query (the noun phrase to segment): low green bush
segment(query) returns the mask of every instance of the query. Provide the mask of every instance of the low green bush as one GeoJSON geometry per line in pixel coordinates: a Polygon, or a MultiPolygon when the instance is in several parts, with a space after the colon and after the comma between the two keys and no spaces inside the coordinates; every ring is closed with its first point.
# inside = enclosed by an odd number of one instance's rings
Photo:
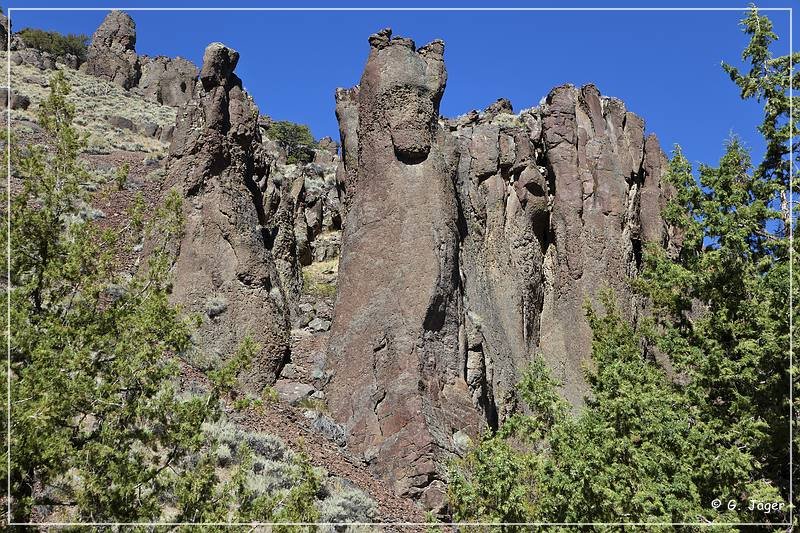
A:
{"type": "Polygon", "coordinates": [[[53,31],[48,31],[32,28],[25,28],[20,31],[17,34],[28,47],[35,48],[52,54],[57,57],[61,57],[71,54],[76,56],[79,65],[86,61],[88,50],[89,37],[84,34],[63,34],[53,31]]]}

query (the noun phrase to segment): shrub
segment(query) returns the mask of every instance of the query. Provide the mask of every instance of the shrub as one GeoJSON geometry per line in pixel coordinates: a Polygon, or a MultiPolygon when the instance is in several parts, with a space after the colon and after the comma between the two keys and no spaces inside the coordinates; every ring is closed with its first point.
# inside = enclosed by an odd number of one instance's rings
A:
{"type": "Polygon", "coordinates": [[[127,163],[125,163],[117,169],[114,176],[114,180],[118,190],[123,190],[128,179],[130,171],[130,165],[127,163]]]}
{"type": "Polygon", "coordinates": [[[271,404],[279,402],[279,396],[277,391],[274,387],[268,386],[263,389],[262,395],[262,402],[271,404]]]}
{"type": "Polygon", "coordinates": [[[364,493],[357,489],[341,487],[334,490],[330,496],[318,504],[320,521],[326,523],[370,522],[374,518],[377,507],[376,503],[364,493]]]}
{"type": "Polygon", "coordinates": [[[330,411],[325,401],[319,398],[305,397],[300,400],[297,405],[303,409],[312,411],[316,413],[323,414],[329,413],[330,411]]]}
{"type": "Polygon", "coordinates": [[[317,412],[317,415],[312,423],[312,427],[328,439],[334,442],[343,448],[346,444],[346,435],[344,427],[341,425],[336,423],[330,416],[317,412]]]}
{"type": "Polygon", "coordinates": [[[25,28],[18,32],[18,34],[27,46],[41,50],[52,54],[57,57],[62,57],[68,54],[76,56],[78,60],[78,64],[85,62],[88,50],[89,37],[84,34],[62,34],[58,32],[31,28],[25,28]]]}
{"type": "Polygon", "coordinates": [[[224,297],[220,296],[214,296],[207,301],[205,307],[205,312],[209,317],[213,318],[222,314],[227,310],[228,306],[228,302],[224,297]]]}
{"type": "Polygon", "coordinates": [[[255,454],[269,460],[285,460],[290,458],[290,453],[283,442],[278,438],[272,435],[258,432],[254,432],[245,434],[245,439],[248,445],[255,454]]]}
{"type": "Polygon", "coordinates": [[[336,284],[317,279],[317,274],[306,268],[302,273],[303,285],[302,290],[303,294],[307,294],[312,296],[332,298],[336,296],[337,289],[336,284]]]}
{"type": "Polygon", "coordinates": [[[228,444],[223,443],[218,446],[216,451],[218,464],[223,467],[229,466],[233,461],[233,454],[231,449],[228,444]]]}

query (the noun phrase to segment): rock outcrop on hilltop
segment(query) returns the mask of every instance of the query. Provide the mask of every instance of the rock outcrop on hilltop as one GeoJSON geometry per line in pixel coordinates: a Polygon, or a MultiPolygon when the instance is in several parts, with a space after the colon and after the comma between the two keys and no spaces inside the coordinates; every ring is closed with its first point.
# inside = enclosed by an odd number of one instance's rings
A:
{"type": "Polygon", "coordinates": [[[136,28],[133,20],[126,12],[115,10],[109,13],[93,35],[84,67],[87,74],[96,76],[116,84],[124,88],[138,90],[145,98],[170,106],[179,106],[191,99],[198,75],[197,67],[191,62],[180,57],[176,58],[139,56],[136,52],[136,28]]]}
{"type": "Polygon", "coordinates": [[[141,76],[138,82],[138,87],[145,98],[167,105],[176,107],[182,105],[192,98],[198,72],[197,67],[191,62],[180,57],[170,58],[163,56],[154,57],[142,56],[140,60],[141,66],[141,76]]]}
{"type": "Polygon", "coordinates": [[[185,232],[179,244],[173,269],[175,278],[173,298],[189,311],[205,315],[197,334],[198,349],[225,359],[233,354],[247,335],[259,345],[259,352],[243,379],[249,389],[257,392],[274,382],[288,356],[290,305],[271,252],[272,240],[266,229],[268,225],[264,196],[269,186],[269,160],[261,147],[261,137],[257,123],[258,111],[251,98],[243,91],[241,80],[233,73],[239,57],[237,52],[219,43],[213,43],[205,50],[204,61],[194,93],[179,115],[167,165],[168,182],[184,196],[185,232]]]}
{"type": "Polygon", "coordinates": [[[384,30],[370,37],[370,53],[360,84],[352,89],[337,89],[336,98],[343,152],[337,175],[344,217],[339,282],[327,360],[332,377],[326,389],[334,416],[347,427],[349,445],[363,454],[375,472],[392,480],[399,494],[424,497],[426,505],[435,508],[440,500],[444,460],[484,426],[495,426],[517,408],[514,385],[531,359],[540,354],[563,383],[563,394],[577,407],[587,391],[581,368],[590,355],[591,333],[584,316],[583,302],[595,300],[603,288],[613,288],[626,314],[635,320],[641,308],[629,287],[629,280],[640,271],[642,245],[652,241],[675,251],[680,239],[660,216],[672,189],[660,180],[667,161],[654,136],[644,138],[644,123],[618,100],[601,96],[595,86],[555,88],[540,107],[514,114],[510,101],[501,98],[482,113],[474,112],[450,121],[438,118],[438,105],[446,82],[441,41],[416,49],[413,42],[384,30]]]}
{"type": "Polygon", "coordinates": [[[141,74],[139,59],[135,51],[136,37],[135,23],[127,13],[115,10],[109,13],[93,35],[89,48],[85,65],[86,73],[107,80],[124,88],[129,89],[136,85],[141,74]]]}
{"type": "Polygon", "coordinates": [[[6,51],[9,49],[8,36],[11,30],[10,25],[8,18],[4,14],[0,13],[0,51],[6,51]]]}

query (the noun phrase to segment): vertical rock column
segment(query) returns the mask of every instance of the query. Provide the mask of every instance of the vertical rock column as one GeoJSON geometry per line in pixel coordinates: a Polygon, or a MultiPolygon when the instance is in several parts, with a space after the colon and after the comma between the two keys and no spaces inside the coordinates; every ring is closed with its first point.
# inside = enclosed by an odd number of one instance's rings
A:
{"type": "Polygon", "coordinates": [[[330,338],[328,364],[333,374],[328,397],[334,416],[346,424],[350,446],[364,455],[375,473],[393,482],[398,495],[424,496],[428,505],[434,508],[443,496],[442,457],[453,449],[453,436],[460,431],[474,436],[483,423],[479,412],[473,407],[463,374],[465,361],[459,355],[459,327],[462,313],[459,283],[457,209],[454,186],[455,148],[452,138],[438,123],[439,104],[446,82],[442,41],[435,41],[417,50],[412,40],[392,37],[389,29],[370,36],[370,54],[358,89],[337,92],[344,153],[340,179],[347,209],[344,223],[336,305],[330,338]]]}
{"type": "Polygon", "coordinates": [[[538,142],[541,130],[539,116],[530,111],[514,116],[509,100],[501,99],[479,115],[476,111],[450,123],[459,141],[458,192],[461,211],[461,239],[460,265],[464,296],[464,322],[461,348],[466,360],[466,376],[475,402],[490,425],[498,424],[515,408],[514,388],[537,348],[539,337],[539,321],[543,295],[542,261],[549,224],[547,182],[535,162],[539,151],[534,142],[538,142]]]}
{"type": "Polygon", "coordinates": [[[173,268],[175,279],[173,298],[191,312],[203,314],[203,321],[197,333],[198,349],[223,358],[234,354],[245,336],[249,335],[261,347],[252,366],[243,377],[247,388],[256,392],[274,382],[288,355],[289,345],[289,314],[286,296],[271,253],[263,196],[267,184],[268,162],[261,150],[261,139],[257,124],[258,110],[249,96],[243,91],[241,80],[233,73],[239,57],[237,52],[219,43],[213,43],[205,50],[204,61],[193,96],[181,110],[167,165],[170,184],[179,190],[184,198],[185,229],[173,268]]]}
{"type": "Polygon", "coordinates": [[[549,170],[552,199],[551,222],[551,244],[544,259],[545,293],[541,322],[541,349],[558,379],[564,383],[564,395],[574,405],[580,405],[588,389],[583,374],[591,353],[591,333],[583,308],[585,301],[596,303],[601,290],[611,289],[623,314],[634,321],[642,303],[631,290],[629,280],[640,272],[643,241],[654,240],[666,245],[666,235],[661,239],[662,227],[661,211],[667,191],[660,183],[664,157],[654,137],[648,143],[648,161],[645,167],[644,120],[627,110],[619,99],[602,97],[594,84],[582,87],[562,86],[551,91],[543,108],[543,136],[546,164],[549,170]]]}
{"type": "Polygon", "coordinates": [[[136,37],[136,27],[132,18],[125,12],[114,10],[109,13],[93,35],[91,43],[88,49],[85,70],[87,74],[94,75],[127,89],[134,87],[138,82],[141,73],[139,59],[135,51],[136,37]]]}

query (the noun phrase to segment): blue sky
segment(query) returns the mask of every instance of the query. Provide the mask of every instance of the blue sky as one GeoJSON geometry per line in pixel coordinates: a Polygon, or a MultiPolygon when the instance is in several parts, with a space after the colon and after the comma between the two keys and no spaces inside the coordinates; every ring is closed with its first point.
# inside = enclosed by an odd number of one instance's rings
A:
{"type": "MultiPolygon", "coordinates": [[[[357,84],[369,50],[367,36],[385,26],[421,45],[435,38],[444,38],[448,81],[440,112],[447,117],[484,107],[499,97],[510,98],[516,110],[536,105],[552,87],[565,83],[595,83],[603,94],[621,98],[630,110],[645,118],[647,132],[655,132],[668,153],[674,143],[680,143],[691,161],[715,163],[722,153],[724,140],[733,132],[743,138],[758,159],[764,147],[755,129],[762,115],[758,103],[740,101],[738,90],[719,66],[722,59],[739,65],[741,51],[748,41],[738,25],[742,12],[653,11],[421,12],[329,12],[131,11],[137,26],[137,50],[140,54],[182,56],[200,64],[205,46],[211,41],[222,41],[242,53],[237,72],[264,115],[308,124],[317,138],[328,134],[338,140],[333,97],[335,88],[357,84]]],[[[340,6],[431,6],[431,2],[315,2],[293,3],[195,0],[190,2],[51,0],[7,0],[2,7],[157,7],[340,6]]],[[[91,34],[106,14],[101,11],[11,11],[15,30],[28,26],[64,32],[91,34]]],[[[614,6],[680,6],[739,7],[745,3],[708,1],[704,4],[663,0],[658,5],[641,2],[509,2],[492,4],[465,0],[435,4],[441,6],[614,6]]],[[[771,12],[780,41],[776,45],[776,54],[788,54],[789,15],[785,12],[771,12]]],[[[792,2],[761,2],[760,7],[789,7],[792,2]]]]}

